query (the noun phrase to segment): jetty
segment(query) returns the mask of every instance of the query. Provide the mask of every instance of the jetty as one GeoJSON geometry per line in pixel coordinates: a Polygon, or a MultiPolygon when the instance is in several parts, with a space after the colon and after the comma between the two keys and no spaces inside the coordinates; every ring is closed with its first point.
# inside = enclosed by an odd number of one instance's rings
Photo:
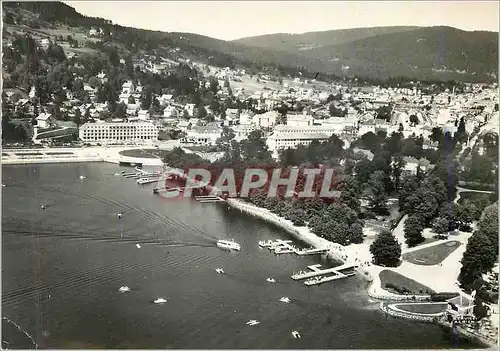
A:
{"type": "Polygon", "coordinates": [[[220,202],[224,202],[226,201],[222,198],[218,196],[206,195],[208,196],[195,196],[195,200],[199,202],[200,203],[209,203],[220,202]]]}
{"type": "Polygon", "coordinates": [[[304,282],[305,285],[309,286],[322,284],[323,283],[332,281],[346,278],[354,275],[357,273],[351,273],[345,274],[338,272],[336,272],[336,274],[326,277],[314,277],[304,282]]]}
{"type": "Polygon", "coordinates": [[[260,247],[266,247],[270,250],[275,252],[277,254],[285,254],[294,253],[300,256],[317,254],[321,254],[325,253],[330,250],[327,248],[313,249],[315,248],[307,249],[298,249],[292,245],[291,246],[292,240],[281,240],[279,239],[275,241],[270,240],[268,241],[260,241],[259,244],[260,247]]]}
{"type": "Polygon", "coordinates": [[[143,180],[139,182],[138,180],[138,184],[143,185],[147,184],[156,183],[161,179],[159,178],[151,178],[153,179],[143,180]]]}
{"type": "MultiPolygon", "coordinates": [[[[353,270],[357,268],[356,264],[345,263],[340,266],[326,269],[320,269],[321,265],[319,264],[306,267],[311,271],[309,272],[303,272],[292,275],[291,278],[294,280],[299,280],[316,277],[321,276],[327,274],[331,274],[340,275],[346,277],[351,276],[351,273],[346,274],[341,271],[348,270],[353,270]]],[[[330,279],[333,280],[335,279],[330,279]]]]}

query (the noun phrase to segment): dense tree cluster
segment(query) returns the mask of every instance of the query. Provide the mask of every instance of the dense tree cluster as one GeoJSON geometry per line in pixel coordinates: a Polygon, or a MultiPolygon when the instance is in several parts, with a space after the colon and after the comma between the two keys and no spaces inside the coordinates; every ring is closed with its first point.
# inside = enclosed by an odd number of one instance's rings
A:
{"type": "Polygon", "coordinates": [[[498,261],[498,203],[485,208],[479,222],[478,230],[472,236],[468,241],[461,263],[462,265],[458,280],[465,291],[471,293],[474,289],[476,292],[474,313],[479,320],[486,316],[486,307],[483,302],[494,303],[498,303],[498,281],[492,285],[485,283],[482,276],[490,271],[498,261]]]}
{"type": "Polygon", "coordinates": [[[373,263],[377,265],[389,267],[397,267],[400,263],[401,251],[401,244],[397,240],[389,231],[384,231],[377,235],[377,236],[373,243],[370,246],[370,252],[373,257],[373,263]]]}

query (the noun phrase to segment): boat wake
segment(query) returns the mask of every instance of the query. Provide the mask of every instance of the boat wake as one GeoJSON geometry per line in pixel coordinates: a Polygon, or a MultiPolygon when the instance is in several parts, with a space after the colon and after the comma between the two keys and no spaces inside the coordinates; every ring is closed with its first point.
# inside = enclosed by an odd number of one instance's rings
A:
{"type": "Polygon", "coordinates": [[[76,240],[102,242],[111,242],[130,243],[140,245],[155,245],[177,247],[213,247],[213,244],[206,242],[197,242],[175,241],[140,237],[126,236],[121,237],[116,234],[114,234],[107,232],[97,232],[97,234],[92,235],[82,231],[67,231],[63,233],[55,233],[49,229],[44,231],[43,229],[32,230],[14,229],[3,229],[2,234],[8,236],[20,236],[44,238],[54,238],[72,240],[76,240]]]}
{"type": "Polygon", "coordinates": [[[36,350],[39,346],[38,345],[34,339],[28,332],[23,329],[17,324],[13,321],[7,317],[3,316],[2,319],[13,325],[21,332],[28,337],[28,338],[32,343],[36,350]]]}
{"type": "Polygon", "coordinates": [[[69,196],[75,196],[92,201],[97,201],[106,205],[122,210],[120,213],[130,214],[133,213],[147,220],[153,221],[167,226],[182,230],[187,234],[199,237],[214,243],[218,240],[216,237],[211,236],[196,228],[190,226],[183,222],[177,221],[171,218],[163,216],[157,213],[141,209],[125,203],[121,203],[116,201],[89,194],[84,194],[80,192],[72,192],[50,187],[38,187],[44,190],[52,192],[57,192],[69,196]]]}

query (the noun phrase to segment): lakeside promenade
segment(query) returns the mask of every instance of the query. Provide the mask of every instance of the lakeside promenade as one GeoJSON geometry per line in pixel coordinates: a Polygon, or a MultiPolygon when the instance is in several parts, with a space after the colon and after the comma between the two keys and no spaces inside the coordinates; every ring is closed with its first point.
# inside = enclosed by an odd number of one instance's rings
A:
{"type": "MultiPolygon", "coordinates": [[[[123,156],[119,153],[126,150],[141,149],[151,149],[153,146],[139,145],[133,145],[129,146],[98,146],[75,148],[60,148],[51,147],[26,149],[16,148],[2,148],[2,165],[31,164],[69,163],[84,162],[100,162],[119,163],[120,161],[127,162],[139,162],[145,165],[158,166],[163,164],[161,160],[157,158],[144,158],[123,156]]],[[[158,143],[159,150],[170,150],[180,145],[180,141],[175,140],[158,143]]]]}

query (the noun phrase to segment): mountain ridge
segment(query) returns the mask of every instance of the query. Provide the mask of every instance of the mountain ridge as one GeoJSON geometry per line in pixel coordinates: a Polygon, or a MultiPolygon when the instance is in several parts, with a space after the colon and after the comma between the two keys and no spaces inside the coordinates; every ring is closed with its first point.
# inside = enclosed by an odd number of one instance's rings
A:
{"type": "Polygon", "coordinates": [[[287,68],[286,72],[294,74],[305,71],[347,78],[356,76],[369,78],[382,79],[398,76],[403,76],[413,79],[454,80],[478,82],[495,80],[498,73],[498,32],[480,31],[464,31],[453,27],[441,26],[428,27],[404,26],[357,28],[289,34],[279,33],[227,41],[194,33],[172,32],[165,32],[132,28],[114,24],[109,20],[84,16],[71,7],[61,2],[33,2],[7,3],[3,2],[4,8],[11,9],[21,8],[34,13],[42,20],[54,26],[62,25],[79,26],[84,28],[101,27],[113,32],[113,37],[106,38],[107,41],[119,42],[129,50],[153,51],[157,48],[179,48],[193,57],[198,57],[220,66],[233,66],[237,64],[258,70],[287,68]]]}

